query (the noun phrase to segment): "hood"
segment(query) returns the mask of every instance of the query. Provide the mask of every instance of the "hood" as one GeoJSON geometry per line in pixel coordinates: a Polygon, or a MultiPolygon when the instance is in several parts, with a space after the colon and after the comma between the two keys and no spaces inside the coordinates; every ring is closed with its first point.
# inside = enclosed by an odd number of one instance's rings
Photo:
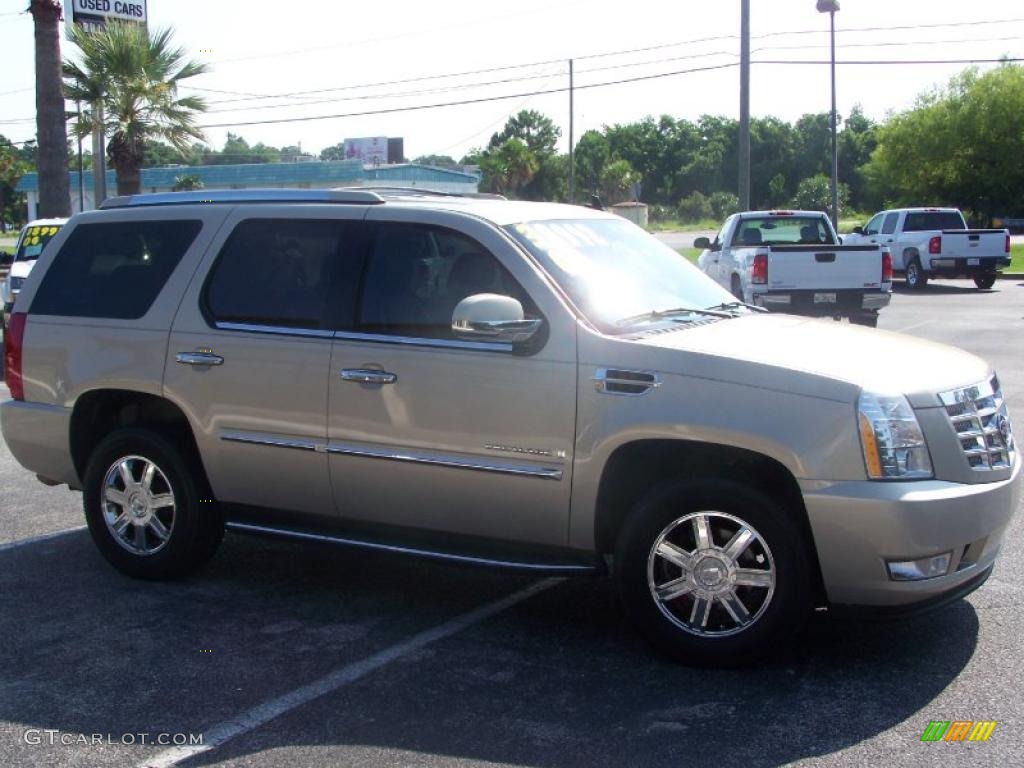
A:
{"type": "Polygon", "coordinates": [[[991,375],[992,369],[984,360],[957,348],[897,333],[832,321],[779,314],[756,314],[667,333],[655,334],[639,340],[642,344],[671,349],[685,350],[718,359],[716,378],[720,376],[742,384],[751,384],[749,372],[728,363],[753,363],[776,370],[766,377],[765,386],[786,386],[786,377],[778,371],[798,371],[848,386],[835,388],[823,387],[820,394],[827,397],[852,398],[862,389],[883,393],[905,394],[915,407],[934,407],[939,405],[937,393],[981,382],[991,375]]]}
{"type": "Polygon", "coordinates": [[[16,261],[11,265],[10,274],[11,277],[27,277],[35,265],[36,259],[30,260],[22,260],[16,261]]]}

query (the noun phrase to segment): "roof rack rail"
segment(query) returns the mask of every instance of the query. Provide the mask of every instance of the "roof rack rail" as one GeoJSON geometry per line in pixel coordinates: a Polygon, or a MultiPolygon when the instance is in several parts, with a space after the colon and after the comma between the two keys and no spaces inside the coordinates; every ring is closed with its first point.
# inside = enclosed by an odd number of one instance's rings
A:
{"type": "Polygon", "coordinates": [[[251,189],[229,190],[202,190],[131,195],[108,198],[101,204],[100,209],[183,204],[208,203],[273,203],[296,202],[382,205],[385,201],[381,196],[369,190],[354,188],[338,189],[251,189]]]}
{"type": "MultiPolygon", "coordinates": [[[[402,195],[420,197],[429,197],[434,196],[460,198],[491,199],[506,200],[505,196],[496,193],[474,192],[455,192],[438,190],[427,187],[409,187],[397,186],[376,186],[364,188],[368,191],[373,191],[385,195],[402,195]]],[[[334,188],[339,191],[357,190],[362,188],[344,187],[334,188]]]]}

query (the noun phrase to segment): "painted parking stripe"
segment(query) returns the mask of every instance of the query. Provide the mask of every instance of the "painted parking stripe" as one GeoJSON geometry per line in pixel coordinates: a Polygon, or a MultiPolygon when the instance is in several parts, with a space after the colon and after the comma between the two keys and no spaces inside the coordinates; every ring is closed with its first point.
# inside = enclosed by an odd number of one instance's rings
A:
{"type": "Polygon", "coordinates": [[[77,527],[68,529],[16,541],[0,544],[0,552],[11,550],[47,541],[65,536],[71,534],[87,530],[87,526],[79,526],[77,527]]]}
{"type": "Polygon", "coordinates": [[[286,713],[358,680],[366,675],[430,644],[463,631],[561,582],[562,578],[550,578],[535,583],[519,591],[463,614],[359,661],[340,667],[318,680],[256,706],[203,732],[203,744],[173,747],[139,763],[139,768],[171,768],[197,755],[213,750],[234,738],[251,731],[286,713]]]}

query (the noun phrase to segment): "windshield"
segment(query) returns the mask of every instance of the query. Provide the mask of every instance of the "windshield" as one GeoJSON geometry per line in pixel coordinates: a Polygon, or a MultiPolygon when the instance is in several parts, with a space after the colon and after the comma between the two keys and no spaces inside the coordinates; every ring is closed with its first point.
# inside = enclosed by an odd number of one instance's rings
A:
{"type": "Polygon", "coordinates": [[[28,261],[37,259],[45,246],[57,233],[61,229],[59,225],[28,226],[21,239],[15,261],[28,261]]]}
{"type": "Polygon", "coordinates": [[[834,245],[832,233],[823,217],[816,216],[771,215],[753,218],[742,218],[730,245],[743,246],[764,244],[773,245],[821,244],[834,245]]]}
{"type": "MultiPolygon", "coordinates": [[[[629,222],[615,219],[525,221],[505,228],[530,251],[590,322],[604,333],[621,333],[630,329],[631,320],[667,310],[707,308],[735,302],[734,297],[710,279],[681,255],[629,222]]],[[[706,320],[708,315],[689,315],[673,312],[671,321],[684,321],[701,317],[706,320]]]]}

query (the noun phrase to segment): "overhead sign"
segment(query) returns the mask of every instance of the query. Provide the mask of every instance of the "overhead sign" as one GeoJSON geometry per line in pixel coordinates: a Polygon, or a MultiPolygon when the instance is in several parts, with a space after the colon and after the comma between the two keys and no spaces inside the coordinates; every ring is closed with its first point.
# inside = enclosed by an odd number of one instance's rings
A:
{"type": "Polygon", "coordinates": [[[77,25],[90,29],[102,28],[108,21],[130,22],[147,25],[147,0],[65,0],[64,5],[66,22],[68,26],[77,25]]]}
{"type": "Polygon", "coordinates": [[[369,137],[369,138],[344,139],[344,153],[345,159],[358,160],[365,164],[381,165],[388,163],[388,137],[369,137]]]}

